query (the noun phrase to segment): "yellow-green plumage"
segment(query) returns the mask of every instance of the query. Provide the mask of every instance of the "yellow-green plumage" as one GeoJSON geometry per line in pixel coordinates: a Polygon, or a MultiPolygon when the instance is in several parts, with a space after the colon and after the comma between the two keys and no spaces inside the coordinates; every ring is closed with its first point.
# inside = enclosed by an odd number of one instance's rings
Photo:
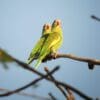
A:
{"type": "Polygon", "coordinates": [[[60,47],[62,43],[63,38],[62,34],[61,21],[59,20],[55,20],[52,25],[51,33],[50,33],[45,42],[41,50],[40,54],[38,58],[38,60],[36,64],[35,68],[39,68],[38,67],[42,61],[48,54],[52,53],[56,53],[56,52],[60,47]]]}
{"type": "Polygon", "coordinates": [[[51,33],[51,25],[50,24],[46,24],[43,26],[42,35],[41,37],[35,46],[32,50],[32,52],[31,52],[27,62],[27,64],[30,64],[33,60],[37,59],[39,55],[44,43],[45,43],[46,38],[47,38],[49,33],[51,33]]]}

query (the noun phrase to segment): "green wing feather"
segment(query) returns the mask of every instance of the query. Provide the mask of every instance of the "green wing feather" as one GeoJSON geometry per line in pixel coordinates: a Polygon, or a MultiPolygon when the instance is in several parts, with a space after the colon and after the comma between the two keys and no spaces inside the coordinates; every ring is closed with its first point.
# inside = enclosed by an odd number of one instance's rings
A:
{"type": "Polygon", "coordinates": [[[27,62],[27,64],[29,64],[34,60],[38,58],[36,57],[38,57],[42,47],[45,41],[48,36],[48,34],[46,34],[42,36],[35,46],[32,50],[32,52],[31,52],[27,62]]]}
{"type": "Polygon", "coordinates": [[[63,38],[62,34],[62,30],[60,20],[54,20],[54,23],[53,21],[51,32],[45,42],[42,48],[39,56],[37,62],[35,66],[35,68],[39,68],[38,67],[41,63],[44,58],[49,54],[57,51],[61,45],[62,43],[63,38]]]}
{"type": "Polygon", "coordinates": [[[41,63],[44,58],[49,54],[52,52],[54,52],[60,47],[61,43],[61,39],[62,39],[59,33],[55,32],[56,33],[51,33],[48,37],[44,44],[44,45],[40,53],[40,55],[37,62],[35,66],[35,68],[39,68],[38,67],[41,63]]]}
{"type": "Polygon", "coordinates": [[[46,38],[48,37],[49,33],[51,33],[51,26],[48,22],[47,24],[44,24],[42,31],[42,36],[41,37],[35,46],[32,50],[32,52],[31,52],[27,62],[27,64],[30,64],[33,60],[37,59],[39,55],[44,43],[45,43],[46,38]]]}

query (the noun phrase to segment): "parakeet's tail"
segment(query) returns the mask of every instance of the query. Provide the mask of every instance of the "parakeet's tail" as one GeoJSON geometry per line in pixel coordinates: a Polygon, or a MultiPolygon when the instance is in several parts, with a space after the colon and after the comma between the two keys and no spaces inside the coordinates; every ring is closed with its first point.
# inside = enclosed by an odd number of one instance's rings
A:
{"type": "Polygon", "coordinates": [[[41,63],[44,58],[45,58],[48,53],[47,51],[46,53],[39,57],[40,58],[36,61],[38,62],[36,63],[34,68],[37,69],[41,63]]]}
{"type": "Polygon", "coordinates": [[[29,59],[25,62],[28,64],[33,63],[31,62],[35,59],[29,59]]]}
{"type": "Polygon", "coordinates": [[[33,68],[37,69],[41,63],[42,61],[40,58],[35,65],[35,67],[33,68]]]}
{"type": "Polygon", "coordinates": [[[30,60],[27,60],[26,63],[29,64],[31,63],[30,60]]]}

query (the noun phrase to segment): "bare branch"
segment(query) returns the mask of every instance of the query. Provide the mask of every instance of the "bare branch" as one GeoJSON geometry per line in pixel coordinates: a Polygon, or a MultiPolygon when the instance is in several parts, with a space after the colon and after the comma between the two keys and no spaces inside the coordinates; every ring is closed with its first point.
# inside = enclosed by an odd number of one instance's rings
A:
{"type": "Polygon", "coordinates": [[[53,100],[57,100],[55,96],[51,93],[48,93],[48,94],[51,98],[53,100]]]}
{"type": "MultiPolygon", "coordinates": [[[[55,79],[53,81],[50,77],[49,80],[50,81],[56,84],[63,86],[68,92],[69,93],[70,93],[71,95],[71,91],[69,92],[68,89],[72,90],[74,92],[80,96],[81,97],[87,100],[92,100],[94,99],[85,94],[81,91],[66,83],[59,81],[55,79]]],[[[74,95],[72,95],[72,96],[73,96],[74,95]]]]}
{"type": "Polygon", "coordinates": [[[97,21],[100,21],[100,18],[94,15],[91,15],[91,18],[97,21]]]}
{"type": "Polygon", "coordinates": [[[75,98],[73,94],[70,89],[67,88],[68,96],[67,100],[75,100],[75,98]]]}
{"type": "Polygon", "coordinates": [[[57,58],[69,58],[70,59],[79,61],[89,63],[93,63],[95,65],[100,65],[100,60],[88,58],[86,57],[82,57],[76,56],[72,54],[59,54],[58,53],[57,58]]]}
{"type": "Polygon", "coordinates": [[[43,61],[44,62],[52,59],[62,58],[66,58],[78,61],[88,63],[88,65],[89,69],[93,69],[94,67],[94,65],[100,65],[100,60],[96,59],[89,58],[85,57],[80,57],[73,54],[56,54],[56,58],[53,57],[55,56],[51,55],[47,56],[43,61]]]}
{"type": "MultiPolygon", "coordinates": [[[[83,98],[87,100],[92,100],[92,98],[83,93],[77,89],[69,85],[59,81],[55,80],[56,82],[56,84],[58,84],[66,88],[68,88],[76,93],[83,98]]],[[[30,71],[36,74],[45,78],[45,79],[50,81],[53,82],[51,78],[47,77],[43,77],[45,76],[41,73],[35,70],[31,67],[29,66],[25,63],[18,60],[14,58],[16,60],[16,64],[17,62],[20,66],[21,67],[28,70],[29,71],[30,71]]],[[[5,96],[5,94],[1,94],[1,96],[5,96]]],[[[10,95],[8,94],[10,93],[6,94],[6,95],[10,95]]],[[[34,84],[29,83],[32,85],[34,84]]],[[[58,66],[57,69],[59,68],[58,66]]],[[[18,91],[19,91],[19,90],[18,89],[18,91]]]]}
{"type": "Polygon", "coordinates": [[[23,90],[35,84],[41,80],[47,77],[48,77],[48,75],[52,74],[60,68],[56,67],[52,70],[52,71],[45,75],[41,74],[43,75],[39,77],[41,78],[38,78],[26,85],[20,88],[16,89],[12,91],[10,91],[6,93],[0,94],[0,97],[8,96],[14,94],[23,90]]]}
{"type": "MultiPolygon", "coordinates": [[[[41,76],[41,77],[35,80],[34,83],[30,83],[27,85],[31,85],[30,86],[36,83],[41,80],[43,80],[40,78],[44,78],[49,81],[54,83],[54,81],[49,77],[47,76],[51,74],[49,72],[48,75],[45,75],[35,70],[33,70],[35,69],[29,66],[25,63],[21,61],[17,60],[19,59],[14,58],[11,56],[7,54],[7,56],[8,56],[12,57],[10,58],[14,60],[12,61],[14,61],[18,64],[21,65],[19,66],[27,70],[40,76],[41,76]]],[[[69,58],[75,60],[84,62],[91,63],[98,65],[100,65],[100,61],[98,60],[91,59],[87,58],[78,57],[73,55],[67,54],[59,54],[55,57],[58,58],[69,58]]],[[[67,88],[71,90],[83,98],[87,100],[92,100],[94,99],[90,97],[85,94],[77,89],[71,86],[70,85],[63,82],[59,81],[55,79],[56,84],[58,84],[65,88],[67,88]]],[[[5,92],[5,94],[1,94],[1,96],[9,95],[10,94],[8,91],[7,95],[5,92]]],[[[19,92],[18,88],[17,90],[16,88],[15,92],[19,92]]],[[[20,88],[21,90],[24,90],[22,89],[21,88],[26,88],[24,86],[20,88]]],[[[59,67],[56,67],[56,69],[59,69],[59,67]]],[[[13,95],[13,93],[15,91],[11,91],[13,95]]],[[[52,58],[54,58],[53,56],[52,58]]]]}
{"type": "MultiPolygon", "coordinates": [[[[33,98],[40,100],[51,100],[47,97],[39,96],[40,95],[34,94],[30,94],[26,92],[16,92],[16,94],[23,96],[25,96],[33,98]]],[[[0,91],[8,92],[12,90],[1,88],[0,87],[0,91]]]]}
{"type": "MultiPolygon", "coordinates": [[[[61,85],[60,87],[60,85],[56,83],[55,79],[50,73],[49,75],[50,77],[53,82],[56,86],[61,92],[65,97],[66,99],[67,97],[67,95],[63,89],[61,85]]],[[[45,72],[46,71],[48,75],[49,71],[49,70],[46,66],[45,68],[45,72]]]]}

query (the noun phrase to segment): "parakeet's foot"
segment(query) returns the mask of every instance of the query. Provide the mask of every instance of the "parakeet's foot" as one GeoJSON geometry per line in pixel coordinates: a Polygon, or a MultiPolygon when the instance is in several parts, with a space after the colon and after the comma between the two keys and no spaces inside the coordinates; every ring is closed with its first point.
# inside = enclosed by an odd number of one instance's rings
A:
{"type": "Polygon", "coordinates": [[[54,58],[52,59],[56,59],[58,53],[56,52],[54,53],[53,53],[50,55],[54,58]]]}

